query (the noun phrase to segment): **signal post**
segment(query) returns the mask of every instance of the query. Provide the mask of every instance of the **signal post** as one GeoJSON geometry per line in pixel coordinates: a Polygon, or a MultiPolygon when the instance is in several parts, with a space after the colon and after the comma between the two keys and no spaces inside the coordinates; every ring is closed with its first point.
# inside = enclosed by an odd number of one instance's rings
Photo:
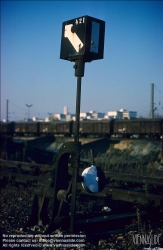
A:
{"type": "MultiPolygon", "coordinates": [[[[60,59],[62,59],[75,62],[74,68],[75,70],[75,75],[77,78],[77,82],[76,105],[76,123],[75,131],[74,142],[79,142],[79,134],[80,112],[81,88],[81,79],[84,75],[85,62],[91,62],[92,60],[103,59],[104,45],[105,22],[101,20],[88,16],[84,16],[63,22],[62,27],[62,34],[60,55],[60,59]]],[[[80,151],[76,154],[78,155],[75,163],[73,166],[72,188],[71,211],[71,216],[70,229],[73,234],[74,230],[74,225],[76,198],[76,189],[78,172],[80,161],[80,151]]]]}
{"type": "Polygon", "coordinates": [[[103,59],[105,22],[101,20],[88,16],[82,16],[62,23],[62,33],[60,55],[60,59],[62,59],[74,62],[75,75],[77,78],[76,109],[76,122],[74,142],[67,142],[62,145],[57,154],[55,163],[52,172],[51,177],[47,176],[47,179],[37,185],[35,193],[31,215],[24,228],[25,229],[28,227],[35,225],[49,225],[44,233],[49,234],[60,226],[64,228],[69,229],[71,233],[75,233],[75,225],[77,225],[77,221],[75,217],[76,205],[76,192],[77,182],[80,182],[86,191],[92,193],[97,193],[102,191],[105,185],[105,176],[102,170],[94,165],[94,160],[92,160],[92,166],[84,170],[81,177],[79,176],[80,156],[79,128],[80,120],[80,110],[81,88],[81,79],[84,75],[85,62],[90,62],[94,60],[103,59]],[[53,204],[52,208],[50,222],[47,211],[49,199],[52,199],[53,204]],[[69,175],[68,164],[71,156],[71,161],[72,175],[69,175]],[[69,215],[69,205],[71,202],[71,211],[69,215]]]}

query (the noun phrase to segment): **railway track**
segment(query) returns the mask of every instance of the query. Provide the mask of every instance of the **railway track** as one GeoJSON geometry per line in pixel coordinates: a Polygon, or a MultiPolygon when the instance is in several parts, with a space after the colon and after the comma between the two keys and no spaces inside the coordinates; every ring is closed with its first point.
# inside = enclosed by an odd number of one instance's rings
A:
{"type": "MultiPolygon", "coordinates": [[[[163,177],[153,177],[133,175],[127,174],[117,173],[113,173],[106,171],[104,171],[107,181],[104,190],[95,195],[97,196],[106,197],[110,196],[114,199],[125,200],[132,202],[137,201],[144,204],[149,200],[155,201],[156,205],[159,205],[163,200],[163,177]]],[[[6,182],[12,182],[13,184],[26,186],[31,185],[37,186],[37,183],[41,183],[42,186],[46,185],[46,181],[55,171],[54,167],[50,165],[45,165],[33,163],[19,162],[12,161],[0,160],[1,176],[1,181],[6,182]]],[[[87,192],[83,189],[81,184],[78,182],[78,189],[82,193],[86,194],[87,192]]],[[[70,167],[69,171],[69,175],[73,174],[70,167]]],[[[81,174],[83,170],[81,168],[78,174],[81,174]]]]}
{"type": "MultiPolygon", "coordinates": [[[[158,205],[163,202],[163,191],[161,190],[160,189],[159,193],[154,192],[145,190],[141,188],[129,188],[122,186],[118,185],[116,186],[110,185],[106,185],[103,191],[95,195],[94,194],[91,196],[97,196],[105,198],[106,197],[110,196],[113,198],[112,199],[128,201],[133,202],[137,201],[138,202],[144,204],[148,202],[150,200],[154,201],[156,205],[158,205]]],[[[38,176],[23,174],[16,173],[12,173],[12,174],[6,171],[1,171],[1,181],[3,184],[2,185],[9,182],[14,184],[12,185],[21,185],[25,187],[29,185],[32,186],[30,185],[36,186],[38,182],[42,184],[42,186],[44,186],[43,181],[45,180],[44,176],[38,176]]],[[[81,184],[77,186],[81,193],[86,194],[88,194],[82,188],[81,184]]],[[[160,182],[160,179],[158,183],[152,178],[152,179],[155,184],[153,185],[163,186],[160,182]]],[[[54,192],[50,192],[48,197],[52,198],[54,192]]],[[[118,180],[118,175],[117,178],[118,180]]]]}
{"type": "MultiPolygon", "coordinates": [[[[83,218],[77,223],[80,228],[80,232],[79,235],[83,235],[84,243],[84,249],[110,249],[111,247],[114,249],[129,249],[130,244],[132,245],[131,249],[136,249],[133,240],[133,235],[138,233],[141,229],[145,227],[144,221],[148,216],[146,211],[139,211],[139,217],[141,217],[141,221],[138,220],[138,216],[137,212],[131,210],[127,203],[121,204],[121,202],[112,201],[110,204],[112,211],[106,212],[101,213],[101,212],[90,211],[86,214],[82,214],[83,218]],[[84,228],[85,223],[88,230],[81,230],[82,226],[84,228]],[[127,245],[124,247],[124,243],[127,245]],[[114,208],[117,206],[117,209],[114,208]]],[[[11,234],[17,235],[24,235],[24,239],[28,239],[29,241],[36,236],[36,241],[41,245],[50,239],[59,242],[59,239],[63,239],[63,237],[67,239],[67,241],[75,238],[69,237],[70,233],[64,229],[58,229],[52,233],[50,238],[45,232],[46,228],[41,226],[31,227],[26,230],[18,229],[20,226],[20,218],[22,215],[21,211],[25,210],[24,203],[27,204],[30,202],[27,199],[27,191],[23,194],[22,192],[22,201],[15,199],[14,206],[14,212],[18,202],[20,214],[18,210],[19,217],[14,219],[15,216],[11,214],[12,219],[8,219],[8,224],[10,224],[10,231],[12,226],[11,221],[16,228],[15,232],[11,231],[11,234]],[[42,243],[38,240],[42,238],[42,243]],[[25,238],[27,234],[28,238],[25,238]]],[[[155,221],[150,223],[150,229],[159,228],[161,229],[161,224],[155,221]]],[[[9,234],[9,230],[3,229],[2,232],[7,235],[9,234]]],[[[149,225],[149,221],[146,225],[146,233],[148,233],[149,225]]],[[[10,188],[9,192],[11,192],[11,196],[20,197],[12,193],[13,192],[10,188]]],[[[43,247],[39,247],[38,250],[44,249],[43,247]]],[[[46,247],[50,247],[48,241],[46,247]]],[[[27,214],[24,215],[26,218],[27,214]]],[[[11,210],[11,204],[10,207],[11,210]]]]}
{"type": "MultiPolygon", "coordinates": [[[[124,235],[129,233],[127,232],[138,232],[143,227],[148,228],[149,224],[153,228],[161,228],[163,223],[162,221],[163,215],[163,183],[161,178],[132,175],[119,173],[111,173],[105,171],[106,180],[107,180],[104,190],[96,194],[88,194],[82,187],[80,183],[77,184],[77,201],[75,217],[75,224],[76,232],[81,232],[85,234],[85,239],[87,242],[93,239],[97,244],[101,244],[101,239],[107,239],[112,235],[124,235]]],[[[1,182],[2,180],[5,188],[6,183],[11,186],[16,185],[17,189],[24,186],[26,191],[30,186],[35,187],[36,193],[40,191],[44,193],[44,190],[47,189],[47,183],[51,183],[52,178],[51,177],[55,171],[54,167],[50,165],[45,165],[33,163],[14,162],[2,160],[0,161],[1,175],[1,182]]],[[[24,225],[22,233],[32,234],[37,235],[38,233],[48,235],[48,226],[34,226],[30,221],[30,214],[28,214],[29,219],[26,225],[24,225]]],[[[59,232],[63,234],[67,232],[67,226],[70,222],[70,218],[66,216],[62,216],[58,218],[59,222],[50,226],[55,229],[51,234],[56,234],[57,225],[62,228],[59,232]]],[[[52,202],[54,194],[54,188],[48,188],[48,198],[50,201],[48,208],[48,217],[51,221],[52,213],[52,202]]],[[[71,201],[66,206],[70,212],[71,201]]],[[[70,178],[73,171],[69,171],[70,178]]],[[[80,173],[83,171],[81,168],[80,173]]],[[[49,221],[45,221],[49,224],[49,221]]]]}

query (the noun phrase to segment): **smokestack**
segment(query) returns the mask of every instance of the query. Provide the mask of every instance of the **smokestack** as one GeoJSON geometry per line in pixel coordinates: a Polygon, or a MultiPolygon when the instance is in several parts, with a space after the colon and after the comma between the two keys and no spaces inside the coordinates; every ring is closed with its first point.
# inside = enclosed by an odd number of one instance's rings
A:
{"type": "Polygon", "coordinates": [[[153,119],[154,117],[154,83],[151,83],[151,91],[150,104],[150,118],[153,119]]]}

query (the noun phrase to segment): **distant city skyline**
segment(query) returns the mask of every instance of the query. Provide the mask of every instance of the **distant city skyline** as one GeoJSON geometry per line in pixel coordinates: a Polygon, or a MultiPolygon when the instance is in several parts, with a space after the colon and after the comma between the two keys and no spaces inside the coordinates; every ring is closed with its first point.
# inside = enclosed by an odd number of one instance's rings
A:
{"type": "Polygon", "coordinates": [[[59,1],[1,1],[1,109],[0,120],[6,119],[6,101],[9,100],[9,105],[8,110],[9,120],[20,120],[21,118],[28,117],[30,111],[30,118],[35,116],[41,118],[48,117],[48,113],[62,113],[64,105],[68,107],[70,113],[75,113],[76,101],[76,83],[77,79],[74,75],[73,63],[60,59],[60,51],[62,24],[64,21],[87,15],[106,21],[104,52],[104,59],[85,64],[85,74],[82,79],[81,102],[81,112],[86,112],[90,110],[94,110],[106,113],[113,110],[117,111],[122,108],[133,111],[137,111],[137,116],[149,117],[150,109],[150,84],[154,82],[154,107],[158,109],[154,112],[163,115],[163,72],[162,68],[163,62],[163,34],[162,30],[163,24],[163,1],[59,1]],[[25,104],[32,105],[30,109],[25,104]]]}
{"type": "MultiPolygon", "coordinates": [[[[151,118],[149,113],[148,117],[141,116],[137,116],[137,111],[125,109],[122,108],[118,110],[109,110],[105,113],[101,111],[99,112],[98,112],[94,110],[81,111],[80,114],[80,119],[105,119],[124,119],[147,118],[151,118]]],[[[10,120],[8,117],[8,120],[9,122],[14,121],[28,120],[38,121],[38,120],[42,121],[61,120],[75,120],[76,113],[70,113],[67,106],[64,106],[63,109],[64,110],[60,113],[55,113],[51,112],[50,114],[49,111],[45,117],[35,116],[30,117],[30,111],[28,108],[28,112],[25,117],[21,117],[20,119],[16,120],[17,119],[10,120]]],[[[157,110],[154,110],[154,116],[153,118],[163,118],[163,115],[161,115],[156,112],[155,111],[157,110]]],[[[30,108],[34,105],[25,105],[29,108],[30,108]]],[[[1,120],[6,123],[7,119],[6,119],[1,120]]],[[[7,103],[9,102],[7,99],[7,103]]]]}
{"type": "MultiPolygon", "coordinates": [[[[69,108],[66,106],[64,106],[62,111],[60,112],[62,113],[58,113],[48,112],[46,116],[41,118],[39,114],[34,116],[30,116],[30,108],[34,105],[30,105],[26,104],[25,106],[28,108],[27,113],[26,111],[25,116],[18,119],[10,119],[10,112],[8,112],[8,120],[11,121],[16,121],[26,119],[31,119],[35,118],[40,119],[38,118],[42,119],[46,119],[46,118],[61,114],[62,115],[70,114],[74,116],[75,116],[75,112],[73,113],[69,112],[69,108]]],[[[110,112],[118,112],[127,111],[132,112],[128,110],[126,109],[122,109],[122,108],[118,110],[108,110],[106,113],[101,111],[91,110],[81,111],[80,114],[87,113],[99,113],[107,115],[109,111],[110,112]]],[[[6,113],[6,117],[1,120],[6,122],[7,115],[6,113]]],[[[7,107],[9,104],[9,100],[7,100],[6,103],[7,107]]],[[[134,112],[138,113],[135,111],[131,111],[134,112]]],[[[5,111],[7,112],[7,110],[5,111]]]]}
{"type": "MultiPolygon", "coordinates": [[[[71,114],[75,116],[75,112],[73,113],[69,112],[69,108],[67,106],[63,106],[63,110],[59,113],[49,112],[45,113],[45,116],[40,117],[40,113],[37,114],[39,115],[30,116],[30,108],[34,105],[30,105],[26,104],[24,105],[29,109],[25,112],[25,116],[20,118],[12,118],[10,117],[14,117],[14,113],[12,116],[9,110],[9,100],[6,100],[6,117],[0,121],[5,121],[5,123],[8,119],[9,123],[11,121],[17,121],[25,119],[31,119],[35,118],[39,119],[45,119],[51,116],[53,116],[59,114],[63,114],[63,115],[67,114],[71,114]],[[7,109],[8,111],[8,117],[7,114],[7,109]]],[[[129,110],[125,108],[121,108],[117,110],[108,110],[107,112],[92,110],[80,111],[80,114],[85,113],[95,112],[98,113],[102,113],[106,115],[106,117],[109,112],[120,112],[124,111],[131,112],[135,112],[137,117],[135,118],[151,118],[150,115],[150,110],[149,113],[146,117],[142,115],[138,116],[137,115],[137,110],[129,110]]],[[[154,118],[157,117],[162,117],[163,119],[163,114],[161,114],[157,112],[157,108],[154,108],[153,113],[154,111],[154,118]]]]}

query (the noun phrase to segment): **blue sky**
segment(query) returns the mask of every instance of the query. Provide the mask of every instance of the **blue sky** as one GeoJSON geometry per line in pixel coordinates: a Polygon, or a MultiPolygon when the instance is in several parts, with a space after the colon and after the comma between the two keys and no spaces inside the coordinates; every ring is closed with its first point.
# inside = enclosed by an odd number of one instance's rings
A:
{"type": "Polygon", "coordinates": [[[9,120],[17,120],[21,118],[27,118],[28,114],[27,108],[24,104],[32,104],[30,115],[42,118],[48,117],[48,112],[53,113],[63,113],[63,107],[68,106],[69,113],[75,113],[76,101],[76,85],[77,79],[74,75],[73,62],[66,61],[60,59],[60,51],[62,22],[82,16],[87,15],[106,21],[105,36],[104,59],[85,64],[85,74],[82,80],[81,103],[81,111],[84,112],[92,110],[105,113],[112,110],[118,110],[122,108],[138,112],[138,116],[143,116],[148,117],[150,106],[150,84],[154,83],[155,98],[154,102],[159,114],[163,114],[163,2],[161,1],[1,1],[1,120],[6,118],[6,100],[9,99],[9,120]]]}

